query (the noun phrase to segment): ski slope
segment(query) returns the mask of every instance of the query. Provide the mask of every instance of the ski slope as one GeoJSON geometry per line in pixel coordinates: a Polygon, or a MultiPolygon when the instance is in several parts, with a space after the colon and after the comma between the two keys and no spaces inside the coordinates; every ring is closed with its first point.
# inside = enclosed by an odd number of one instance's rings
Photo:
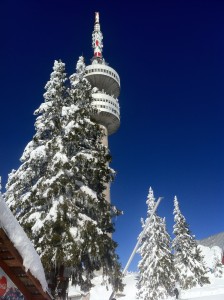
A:
{"type": "MultiPolygon", "coordinates": [[[[186,299],[207,300],[224,300],[224,276],[221,278],[216,278],[211,276],[210,281],[211,279],[211,285],[206,285],[202,287],[196,287],[191,289],[187,291],[181,292],[179,299],[183,299],[188,300],[186,299]]],[[[130,273],[125,276],[124,280],[125,286],[124,290],[121,294],[117,295],[116,299],[125,300],[137,300],[136,295],[137,290],[136,287],[137,278],[137,273],[130,273]]],[[[100,284],[102,278],[99,276],[94,279],[95,287],[91,289],[90,296],[90,300],[108,300],[112,292],[110,288],[108,289],[104,286],[100,284]]],[[[81,292],[74,287],[70,287],[69,292],[69,298],[75,295],[81,295],[81,292]]],[[[168,300],[175,299],[171,297],[166,299],[168,300]]]]}
{"type": "MultiPolygon", "coordinates": [[[[205,285],[202,287],[198,286],[189,290],[185,291],[180,291],[179,299],[188,300],[188,299],[205,300],[224,300],[224,265],[223,268],[223,274],[221,278],[214,277],[214,273],[208,272],[211,284],[205,285]]],[[[124,291],[116,296],[116,300],[137,300],[136,295],[137,290],[136,286],[137,280],[137,273],[132,272],[127,274],[124,278],[123,282],[125,283],[124,291]]],[[[90,296],[89,300],[109,300],[112,291],[110,286],[107,290],[106,286],[101,284],[102,280],[102,276],[98,276],[93,279],[94,286],[90,292],[90,296]]],[[[215,261],[218,256],[221,262],[222,251],[219,247],[215,246],[211,248],[199,245],[200,248],[204,257],[204,261],[207,268],[211,270],[214,269],[215,261]]],[[[78,288],[74,286],[70,286],[68,293],[68,298],[72,300],[75,299],[81,299],[82,292],[78,288]]],[[[163,300],[171,300],[176,299],[171,297],[163,300]]]]}

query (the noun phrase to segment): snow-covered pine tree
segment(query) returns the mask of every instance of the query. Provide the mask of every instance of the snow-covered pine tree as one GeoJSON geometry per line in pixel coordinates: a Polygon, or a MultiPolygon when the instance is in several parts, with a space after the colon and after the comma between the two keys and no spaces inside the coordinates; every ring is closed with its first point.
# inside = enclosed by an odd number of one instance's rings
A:
{"type": "Polygon", "coordinates": [[[122,289],[120,266],[118,262],[118,257],[115,251],[117,245],[111,238],[110,234],[115,230],[111,218],[111,206],[105,199],[104,193],[106,184],[110,182],[114,176],[114,171],[108,166],[111,159],[107,148],[102,145],[102,139],[104,134],[99,125],[92,121],[93,108],[91,104],[92,98],[91,94],[92,90],[91,86],[84,76],[85,66],[83,57],[80,57],[77,63],[76,73],[70,77],[71,86],[70,93],[70,101],[67,106],[63,108],[63,116],[65,124],[64,129],[63,143],[70,165],[69,169],[70,173],[70,178],[68,182],[68,192],[67,201],[72,200],[68,208],[69,214],[67,213],[68,230],[75,242],[79,253],[71,252],[66,256],[72,257],[74,267],[72,270],[72,275],[73,283],[79,284],[84,291],[90,289],[94,271],[101,270],[115,290],[122,289]]]}
{"type": "MultiPolygon", "coordinates": [[[[67,97],[67,90],[65,86],[66,79],[65,68],[65,64],[60,61],[55,61],[50,78],[45,87],[44,101],[34,113],[35,115],[39,115],[36,120],[35,125],[36,132],[32,139],[27,145],[21,158],[21,164],[17,171],[14,170],[9,176],[4,196],[8,205],[15,215],[29,237],[31,239],[40,255],[42,255],[42,249],[39,245],[42,240],[44,245],[45,235],[44,230],[47,219],[56,218],[54,209],[58,199],[54,199],[54,193],[57,188],[53,183],[55,178],[60,176],[57,167],[53,167],[57,164],[57,155],[60,151],[63,131],[62,112],[62,108],[67,97]],[[43,186],[51,180],[54,191],[50,190],[44,190],[43,186]],[[53,179],[51,167],[54,168],[54,177],[53,179]]],[[[55,246],[51,244],[53,251],[55,246]]]]}
{"type": "Polygon", "coordinates": [[[220,278],[222,277],[223,273],[223,266],[221,260],[221,258],[217,256],[216,255],[213,269],[214,276],[220,278]]]}
{"type": "Polygon", "coordinates": [[[185,218],[182,214],[179,207],[179,203],[177,198],[175,195],[174,202],[174,223],[173,232],[175,236],[173,240],[172,247],[174,251],[174,264],[176,271],[176,280],[179,284],[181,289],[188,289],[193,287],[198,284],[202,286],[202,285],[210,283],[208,278],[206,268],[203,261],[203,257],[194,237],[191,232],[185,218]]]}
{"type": "MultiPolygon", "coordinates": [[[[173,264],[173,258],[171,252],[171,246],[170,248],[171,241],[170,237],[166,229],[165,219],[161,218],[155,213],[147,230],[144,236],[140,247],[138,251],[141,255],[141,259],[138,265],[139,271],[139,276],[137,286],[138,289],[137,294],[137,298],[145,300],[152,300],[165,299],[167,296],[172,294],[174,288],[175,278],[173,264]]],[[[154,196],[153,191],[150,186],[148,197],[146,202],[148,206],[147,213],[147,218],[144,223],[143,219],[142,224],[143,229],[148,220],[155,205],[155,200],[154,196]]]]}
{"type": "Polygon", "coordinates": [[[63,84],[65,80],[64,67],[62,63],[56,63],[50,80],[46,86],[45,101],[36,112],[41,113],[36,122],[36,133],[33,139],[26,148],[22,157],[23,163],[18,170],[10,176],[5,197],[36,247],[40,255],[49,280],[53,294],[57,294],[64,298],[69,277],[72,277],[74,284],[80,285],[83,290],[89,290],[94,271],[101,269],[115,289],[122,289],[120,266],[115,252],[116,244],[108,235],[114,230],[111,220],[111,206],[105,200],[104,194],[105,184],[113,179],[114,172],[108,166],[110,156],[107,149],[101,143],[103,133],[98,125],[91,121],[91,87],[87,80],[83,77],[85,68],[82,56],[77,63],[77,73],[71,76],[71,87],[68,91],[63,84]]]}
{"type": "Polygon", "coordinates": [[[56,151],[57,146],[55,142],[56,138],[61,135],[62,130],[61,117],[61,111],[64,99],[66,96],[66,89],[64,84],[66,80],[65,65],[60,61],[55,61],[54,64],[50,79],[45,86],[46,91],[44,95],[45,102],[41,104],[39,108],[34,113],[35,115],[40,114],[37,118],[35,124],[35,128],[36,132],[32,140],[27,145],[21,158],[22,163],[16,172],[14,169],[9,176],[7,185],[6,186],[6,192],[4,196],[9,206],[28,234],[31,234],[34,229],[31,229],[36,222],[42,219],[42,215],[45,214],[49,205],[46,199],[46,195],[40,195],[39,191],[39,187],[45,178],[48,167],[56,151]]]}

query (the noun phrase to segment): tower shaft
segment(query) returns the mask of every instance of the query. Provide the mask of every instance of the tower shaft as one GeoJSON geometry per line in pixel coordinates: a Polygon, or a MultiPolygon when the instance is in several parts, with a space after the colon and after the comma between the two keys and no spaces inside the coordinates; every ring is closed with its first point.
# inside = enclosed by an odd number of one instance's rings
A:
{"type": "MultiPolygon", "coordinates": [[[[94,29],[92,35],[93,57],[91,61],[92,63],[86,67],[85,77],[87,78],[91,85],[93,89],[93,95],[92,93],[93,100],[92,104],[96,109],[96,113],[93,114],[92,117],[101,127],[104,131],[105,135],[102,142],[108,148],[108,136],[116,132],[120,125],[120,109],[118,99],[120,92],[120,79],[118,73],[112,68],[108,66],[105,61],[102,54],[103,48],[103,33],[102,35],[99,19],[99,13],[95,12],[95,18],[94,29]]],[[[109,184],[106,188],[106,200],[110,203],[110,187],[109,184]]]]}

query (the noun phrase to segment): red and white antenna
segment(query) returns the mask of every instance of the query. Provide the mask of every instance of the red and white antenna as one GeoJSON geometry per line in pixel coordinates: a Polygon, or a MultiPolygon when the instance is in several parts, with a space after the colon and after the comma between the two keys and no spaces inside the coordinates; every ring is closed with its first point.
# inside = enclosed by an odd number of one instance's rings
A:
{"type": "Polygon", "coordinates": [[[99,12],[95,12],[95,19],[94,30],[92,34],[92,46],[94,50],[94,58],[102,58],[102,57],[103,41],[102,43],[103,37],[102,32],[100,30],[99,16],[99,12]]]}

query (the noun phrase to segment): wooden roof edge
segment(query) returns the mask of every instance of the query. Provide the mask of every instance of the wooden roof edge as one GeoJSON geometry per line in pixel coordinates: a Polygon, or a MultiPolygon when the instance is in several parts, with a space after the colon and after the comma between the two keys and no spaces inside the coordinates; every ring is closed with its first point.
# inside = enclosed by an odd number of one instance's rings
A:
{"type": "Polygon", "coordinates": [[[44,291],[38,279],[34,277],[30,271],[29,270],[26,272],[29,277],[30,280],[34,285],[40,293],[44,298],[45,299],[49,300],[53,299],[53,297],[48,290],[44,291]]]}
{"type": "Polygon", "coordinates": [[[24,268],[23,264],[23,260],[20,254],[16,248],[15,247],[11,240],[9,238],[6,231],[5,231],[3,227],[1,227],[0,230],[0,237],[5,245],[9,251],[19,263],[19,265],[23,266],[24,268]]]}
{"type": "Polygon", "coordinates": [[[0,260],[0,266],[3,270],[9,277],[11,281],[15,284],[24,296],[27,299],[31,299],[31,293],[29,291],[22,282],[13,272],[9,266],[4,262],[0,260]]]}
{"type": "MultiPolygon", "coordinates": [[[[50,300],[54,299],[48,291],[44,291],[39,281],[36,277],[34,277],[30,271],[26,271],[24,266],[23,264],[23,260],[20,254],[13,244],[11,240],[9,238],[6,231],[5,231],[3,227],[0,226],[0,236],[1,238],[12,255],[18,262],[19,265],[27,275],[29,279],[33,284],[38,291],[42,296],[43,297],[42,299],[50,300]]],[[[7,274],[14,283],[21,291],[27,299],[28,300],[32,300],[32,296],[30,296],[30,292],[20,279],[16,276],[7,264],[2,261],[0,265],[5,272],[7,274]]]]}

